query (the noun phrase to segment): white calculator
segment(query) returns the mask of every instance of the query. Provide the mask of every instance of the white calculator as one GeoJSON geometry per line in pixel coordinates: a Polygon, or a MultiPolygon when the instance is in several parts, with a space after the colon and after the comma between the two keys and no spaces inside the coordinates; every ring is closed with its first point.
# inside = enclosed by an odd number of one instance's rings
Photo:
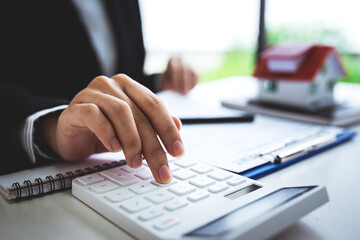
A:
{"type": "Polygon", "coordinates": [[[146,163],[140,168],[134,170],[125,164],[121,166],[77,178],[72,181],[72,194],[93,209],[136,238],[142,239],[262,239],[270,237],[295,222],[301,217],[328,201],[328,196],[325,187],[317,186],[311,186],[276,188],[264,185],[256,181],[203,163],[173,159],[169,163],[173,176],[172,182],[164,185],[158,183],[154,180],[146,163]]]}

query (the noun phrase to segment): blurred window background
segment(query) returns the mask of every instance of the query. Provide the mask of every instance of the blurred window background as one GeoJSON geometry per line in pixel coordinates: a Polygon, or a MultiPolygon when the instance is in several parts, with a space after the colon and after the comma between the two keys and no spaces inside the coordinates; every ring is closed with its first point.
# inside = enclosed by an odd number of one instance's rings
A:
{"type": "MultiPolygon", "coordinates": [[[[144,39],[147,55],[145,71],[149,73],[161,71],[165,69],[168,58],[177,56],[181,57],[198,71],[201,82],[209,81],[234,75],[251,75],[254,68],[259,24],[260,0],[140,0],[143,23],[144,39]]],[[[360,31],[358,27],[360,20],[360,1],[354,0],[298,0],[294,1],[284,0],[266,0],[266,19],[267,45],[286,42],[310,42],[331,45],[335,47],[340,54],[348,74],[340,81],[360,83],[360,31]]]]}

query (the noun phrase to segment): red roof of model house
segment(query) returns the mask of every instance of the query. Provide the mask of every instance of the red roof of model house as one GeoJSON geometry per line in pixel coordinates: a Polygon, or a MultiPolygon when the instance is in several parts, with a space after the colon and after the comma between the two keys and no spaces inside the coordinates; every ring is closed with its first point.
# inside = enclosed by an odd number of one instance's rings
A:
{"type": "Polygon", "coordinates": [[[313,81],[321,70],[328,58],[334,52],[336,60],[342,75],[346,74],[344,70],[337,54],[333,47],[310,44],[298,44],[296,45],[278,45],[270,47],[263,53],[252,75],[260,79],[282,80],[313,81]]]}

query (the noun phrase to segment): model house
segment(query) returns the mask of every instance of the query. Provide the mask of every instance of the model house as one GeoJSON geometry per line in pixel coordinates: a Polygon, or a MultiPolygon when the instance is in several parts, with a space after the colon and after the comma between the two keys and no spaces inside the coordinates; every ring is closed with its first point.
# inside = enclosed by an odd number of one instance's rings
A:
{"type": "Polygon", "coordinates": [[[312,44],[303,44],[289,45],[278,45],[270,47],[262,54],[253,74],[259,81],[259,85],[258,102],[289,106],[309,110],[316,110],[334,105],[333,91],[335,84],[341,76],[345,75],[344,69],[334,48],[329,46],[316,45],[312,44]]]}

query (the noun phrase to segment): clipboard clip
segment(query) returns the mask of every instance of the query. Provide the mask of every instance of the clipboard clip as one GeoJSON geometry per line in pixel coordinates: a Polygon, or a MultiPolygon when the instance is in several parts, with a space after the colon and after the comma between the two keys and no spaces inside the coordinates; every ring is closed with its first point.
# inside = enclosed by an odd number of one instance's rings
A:
{"type": "Polygon", "coordinates": [[[291,148],[277,154],[274,159],[274,163],[283,163],[291,160],[295,158],[316,150],[320,148],[328,145],[332,143],[336,142],[337,137],[337,133],[329,133],[312,139],[306,142],[299,145],[297,145],[291,148]]]}

